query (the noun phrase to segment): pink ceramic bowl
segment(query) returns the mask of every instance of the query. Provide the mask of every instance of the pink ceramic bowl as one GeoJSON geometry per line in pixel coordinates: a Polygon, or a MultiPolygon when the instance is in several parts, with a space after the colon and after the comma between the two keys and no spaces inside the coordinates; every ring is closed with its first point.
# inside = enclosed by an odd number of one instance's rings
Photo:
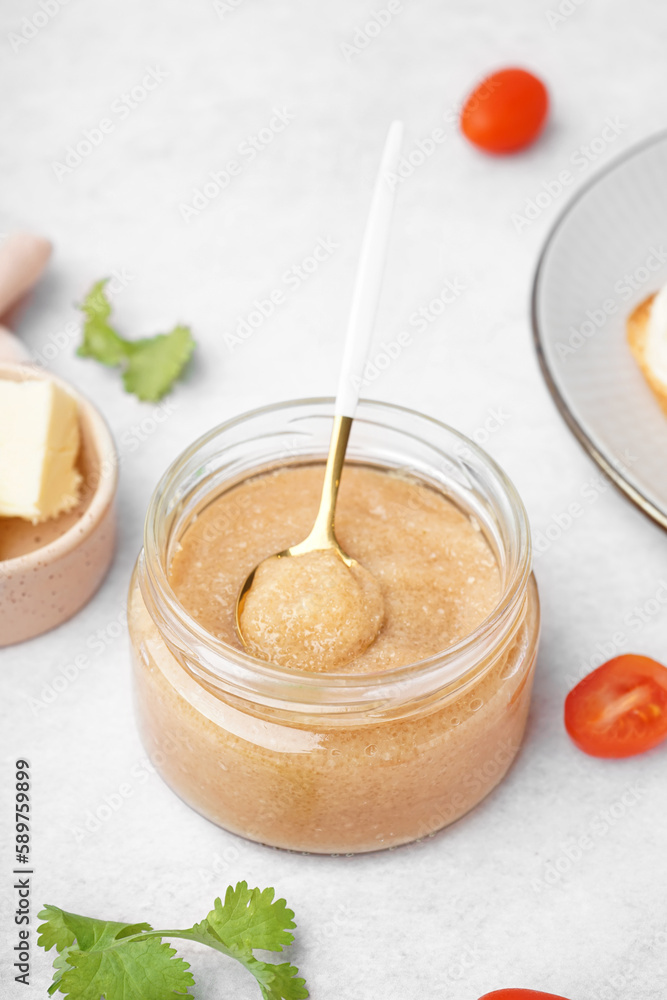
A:
{"type": "Polygon", "coordinates": [[[52,379],[76,398],[79,408],[81,443],[78,465],[83,478],[82,500],[75,510],[50,521],[35,525],[16,518],[0,518],[0,646],[5,646],[31,638],[60,624],[76,613],[98,589],[112,561],[115,541],[115,518],[114,503],[117,484],[117,454],[109,429],[97,409],[68,384],[41,369],[23,364],[0,364],[0,379],[52,379]]]}

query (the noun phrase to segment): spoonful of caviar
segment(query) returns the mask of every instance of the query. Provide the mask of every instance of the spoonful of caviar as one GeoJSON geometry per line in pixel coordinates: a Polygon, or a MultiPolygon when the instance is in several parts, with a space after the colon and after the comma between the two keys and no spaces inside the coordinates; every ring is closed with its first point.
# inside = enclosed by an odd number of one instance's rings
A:
{"type": "Polygon", "coordinates": [[[341,548],[335,533],[335,509],[346,451],[379,300],[395,196],[395,181],[404,130],[402,122],[396,121],[389,127],[362,245],[349,318],[319,510],[311,531],[305,540],[261,562],[248,576],[237,599],[236,620],[239,636],[250,653],[279,665],[311,670],[336,669],[360,655],[374,640],[384,620],[384,602],[376,578],[341,548]]]}

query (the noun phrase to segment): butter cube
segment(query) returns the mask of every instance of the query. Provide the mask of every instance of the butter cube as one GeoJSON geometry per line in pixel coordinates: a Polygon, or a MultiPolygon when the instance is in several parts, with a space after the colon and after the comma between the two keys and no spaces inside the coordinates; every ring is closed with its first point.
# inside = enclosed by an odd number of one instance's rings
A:
{"type": "Polygon", "coordinates": [[[0,379],[0,516],[24,518],[35,523],[46,520],[74,507],[78,501],[81,477],[75,466],[80,444],[80,435],[76,400],[51,379],[38,378],[19,381],[0,379]]]}

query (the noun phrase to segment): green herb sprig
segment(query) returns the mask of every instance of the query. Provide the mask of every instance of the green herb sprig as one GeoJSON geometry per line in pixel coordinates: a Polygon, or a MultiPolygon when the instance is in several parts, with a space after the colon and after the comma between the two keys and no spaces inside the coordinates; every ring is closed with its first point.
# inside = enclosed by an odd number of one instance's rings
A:
{"type": "Polygon", "coordinates": [[[280,952],[293,942],[294,914],[283,899],[274,900],[274,888],[250,889],[244,881],[226,889],[224,904],[219,897],[206,918],[192,927],[181,930],[155,930],[147,923],[127,924],[80,916],[47,904],[41,912],[38,944],[47,951],[55,947],[58,953],[54,961],[53,982],[48,991],[51,995],[58,991],[73,1000],[171,1000],[177,997],[190,996],[189,989],[195,982],[189,966],[163,938],[200,942],[237,960],[255,977],[264,1000],[305,1000],[308,996],[304,978],[298,978],[298,969],[288,963],[276,964],[256,959],[254,950],[280,952]]]}
{"type": "Polygon", "coordinates": [[[93,285],[80,307],[85,316],[82,342],[76,351],[79,356],[93,359],[107,366],[114,367],[121,366],[123,370],[122,378],[126,391],[145,401],[157,401],[168,392],[185,367],[195,347],[195,342],[188,326],[177,325],[171,332],[134,340],[124,339],[109,323],[112,308],[105,291],[105,287],[109,279],[102,279],[93,285]]]}

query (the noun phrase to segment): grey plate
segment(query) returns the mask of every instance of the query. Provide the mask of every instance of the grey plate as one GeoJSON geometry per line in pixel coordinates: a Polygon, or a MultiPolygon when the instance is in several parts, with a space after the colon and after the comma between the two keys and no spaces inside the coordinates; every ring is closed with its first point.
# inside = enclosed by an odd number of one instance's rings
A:
{"type": "Polygon", "coordinates": [[[636,305],[667,282],[667,133],[660,133],[624,155],[590,181],[565,208],[548,237],[537,266],[532,292],[532,321],[536,348],[544,377],[561,414],[581,444],[621,490],[658,523],[667,528],[667,420],[641,374],[626,343],[625,321],[636,305]]]}

